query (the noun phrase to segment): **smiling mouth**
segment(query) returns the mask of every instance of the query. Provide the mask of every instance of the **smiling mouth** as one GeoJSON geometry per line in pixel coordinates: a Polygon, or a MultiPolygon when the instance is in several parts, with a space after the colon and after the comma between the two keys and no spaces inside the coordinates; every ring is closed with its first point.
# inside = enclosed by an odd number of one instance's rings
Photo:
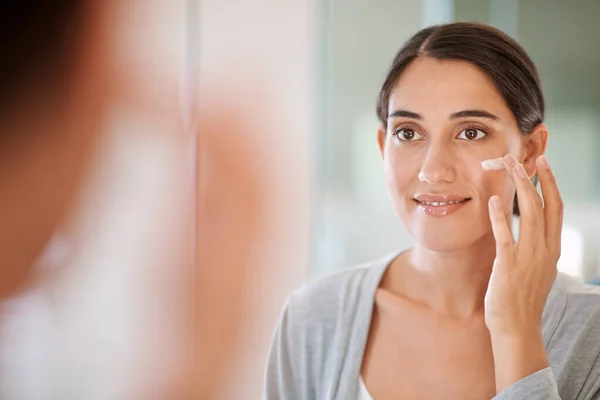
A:
{"type": "Polygon", "coordinates": [[[420,201],[416,199],[413,200],[419,204],[421,204],[430,207],[440,207],[457,204],[465,203],[471,200],[471,198],[465,198],[467,199],[452,201],[420,201]]]}

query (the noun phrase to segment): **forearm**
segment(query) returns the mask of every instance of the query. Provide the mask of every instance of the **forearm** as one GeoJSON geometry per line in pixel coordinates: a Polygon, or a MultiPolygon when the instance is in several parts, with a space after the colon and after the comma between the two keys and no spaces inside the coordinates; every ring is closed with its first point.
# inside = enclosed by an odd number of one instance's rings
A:
{"type": "Polygon", "coordinates": [[[525,333],[511,334],[497,334],[491,333],[492,348],[494,359],[496,387],[496,392],[499,393],[506,389],[517,382],[549,366],[541,331],[533,330],[525,333]]]}

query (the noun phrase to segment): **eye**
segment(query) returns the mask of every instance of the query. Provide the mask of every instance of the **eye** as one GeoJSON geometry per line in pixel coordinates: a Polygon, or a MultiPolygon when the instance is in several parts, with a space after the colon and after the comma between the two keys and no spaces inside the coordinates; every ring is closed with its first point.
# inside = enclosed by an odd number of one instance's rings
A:
{"type": "Polygon", "coordinates": [[[422,140],[423,136],[415,131],[416,130],[405,128],[399,128],[394,131],[393,135],[397,137],[399,140],[408,142],[409,141],[413,141],[422,140]]]}
{"type": "Polygon", "coordinates": [[[472,128],[468,128],[468,129],[463,130],[458,136],[459,139],[472,141],[479,140],[488,135],[487,134],[487,133],[479,129],[472,128]]]}

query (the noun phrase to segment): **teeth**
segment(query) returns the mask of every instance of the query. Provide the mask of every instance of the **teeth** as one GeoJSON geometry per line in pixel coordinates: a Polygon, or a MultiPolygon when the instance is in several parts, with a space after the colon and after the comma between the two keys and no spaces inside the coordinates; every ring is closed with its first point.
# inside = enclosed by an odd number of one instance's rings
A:
{"type": "Polygon", "coordinates": [[[449,201],[437,202],[433,202],[421,201],[421,203],[429,206],[433,206],[435,207],[439,206],[443,206],[461,203],[463,201],[449,201]]]}

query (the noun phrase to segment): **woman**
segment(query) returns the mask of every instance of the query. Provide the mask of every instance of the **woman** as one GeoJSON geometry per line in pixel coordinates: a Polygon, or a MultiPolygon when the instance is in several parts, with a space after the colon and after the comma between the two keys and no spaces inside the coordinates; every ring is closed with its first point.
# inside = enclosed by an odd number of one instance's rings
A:
{"type": "Polygon", "coordinates": [[[473,23],[456,23],[426,28],[414,35],[397,54],[379,95],[377,110],[381,123],[377,136],[393,206],[402,223],[416,240],[415,248],[306,284],[289,297],[272,343],[267,372],[267,398],[272,399],[572,399],[600,399],[600,294],[557,273],[562,221],[562,201],[545,153],[548,133],[544,121],[544,102],[535,65],[516,42],[495,28],[473,23]],[[514,242],[510,223],[513,213],[521,214],[518,240],[514,242]],[[492,159],[503,168],[493,171],[483,170],[481,162],[492,159]],[[538,177],[544,196],[539,196],[531,179],[538,177]]]}

